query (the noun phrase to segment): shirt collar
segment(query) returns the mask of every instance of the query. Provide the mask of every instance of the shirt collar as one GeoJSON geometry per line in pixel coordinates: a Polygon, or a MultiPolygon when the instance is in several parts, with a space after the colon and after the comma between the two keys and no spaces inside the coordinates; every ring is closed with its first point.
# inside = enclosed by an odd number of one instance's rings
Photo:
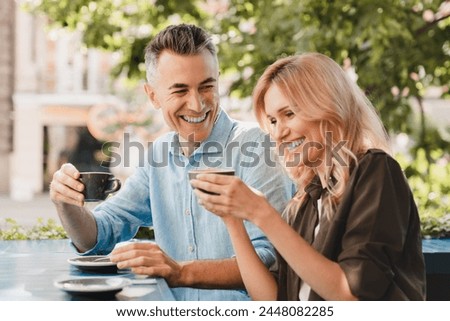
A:
{"type": "Polygon", "coordinates": [[[316,175],[311,181],[304,189],[305,192],[314,200],[316,200],[320,198],[323,191],[324,190],[321,184],[319,176],[316,175]]]}

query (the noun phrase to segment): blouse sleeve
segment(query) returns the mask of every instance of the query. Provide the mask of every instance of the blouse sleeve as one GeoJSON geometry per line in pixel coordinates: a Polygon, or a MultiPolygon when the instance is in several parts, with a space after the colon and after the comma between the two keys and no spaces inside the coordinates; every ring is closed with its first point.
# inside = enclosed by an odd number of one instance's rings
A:
{"type": "Polygon", "coordinates": [[[408,184],[398,163],[385,153],[372,153],[362,159],[355,169],[350,182],[351,190],[347,200],[348,214],[345,231],[342,240],[342,250],[338,258],[338,262],[346,274],[352,293],[360,299],[374,300],[383,296],[391,285],[395,274],[393,268],[401,257],[407,237],[411,210],[412,198],[408,184]]]}

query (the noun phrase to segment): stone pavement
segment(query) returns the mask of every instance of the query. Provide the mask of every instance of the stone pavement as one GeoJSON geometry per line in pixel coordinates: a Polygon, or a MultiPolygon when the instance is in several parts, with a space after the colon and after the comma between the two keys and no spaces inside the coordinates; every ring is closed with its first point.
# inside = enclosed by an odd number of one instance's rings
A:
{"type": "Polygon", "coordinates": [[[55,208],[49,197],[48,193],[43,193],[35,196],[33,200],[29,201],[14,201],[10,199],[9,195],[5,194],[0,194],[0,227],[5,224],[4,218],[12,218],[19,224],[25,228],[33,227],[37,223],[37,219],[41,217],[45,221],[50,218],[55,219],[58,224],[60,225],[59,219],[55,208]]]}

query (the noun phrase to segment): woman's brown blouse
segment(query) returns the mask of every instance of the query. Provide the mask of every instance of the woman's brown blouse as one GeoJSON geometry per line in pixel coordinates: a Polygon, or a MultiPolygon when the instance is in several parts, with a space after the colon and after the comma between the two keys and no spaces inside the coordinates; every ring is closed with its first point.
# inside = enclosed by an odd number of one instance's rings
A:
{"type": "MultiPolygon", "coordinates": [[[[317,224],[317,214],[311,194],[321,187],[316,179],[304,189],[310,194],[301,205],[293,203],[287,207],[287,217],[295,217],[291,225],[300,235],[318,251],[331,260],[338,262],[345,273],[353,294],[361,300],[425,300],[425,272],[421,241],[419,216],[413,197],[399,164],[382,150],[370,150],[360,159],[358,164],[353,170],[347,187],[341,202],[329,221],[325,215],[321,216],[320,231],[314,239],[314,229],[317,224]]],[[[300,279],[286,263],[282,257],[278,256],[278,300],[298,300],[300,285],[300,279]]],[[[323,300],[312,289],[308,300],[323,300]]]]}

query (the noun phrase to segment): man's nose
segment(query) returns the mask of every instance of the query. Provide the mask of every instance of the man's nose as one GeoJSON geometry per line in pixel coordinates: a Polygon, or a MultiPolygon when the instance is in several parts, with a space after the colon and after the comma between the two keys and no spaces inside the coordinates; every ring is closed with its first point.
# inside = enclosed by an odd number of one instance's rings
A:
{"type": "Polygon", "coordinates": [[[188,103],[188,108],[193,111],[197,112],[201,112],[203,109],[204,105],[203,100],[200,94],[196,92],[190,95],[188,103]]]}

